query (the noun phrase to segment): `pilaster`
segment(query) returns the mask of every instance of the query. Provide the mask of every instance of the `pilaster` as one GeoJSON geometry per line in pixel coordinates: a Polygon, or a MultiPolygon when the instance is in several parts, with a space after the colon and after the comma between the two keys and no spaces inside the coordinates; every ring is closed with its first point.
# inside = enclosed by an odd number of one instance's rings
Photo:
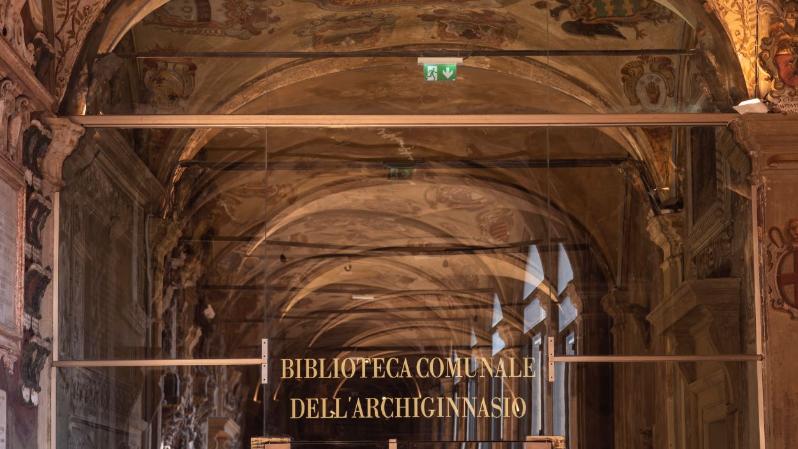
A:
{"type": "Polygon", "coordinates": [[[798,429],[793,424],[798,417],[798,389],[793,378],[798,366],[795,347],[795,336],[798,331],[798,273],[798,151],[798,117],[790,115],[745,115],[731,125],[736,138],[748,153],[752,163],[751,184],[754,213],[754,241],[755,283],[758,312],[761,316],[758,332],[758,348],[765,356],[761,372],[766,448],[787,447],[798,438],[798,429]]]}

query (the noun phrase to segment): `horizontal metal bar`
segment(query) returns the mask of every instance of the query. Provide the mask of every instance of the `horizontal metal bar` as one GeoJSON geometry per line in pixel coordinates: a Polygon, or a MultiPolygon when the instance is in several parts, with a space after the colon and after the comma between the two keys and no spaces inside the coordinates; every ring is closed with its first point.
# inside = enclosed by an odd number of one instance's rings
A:
{"type": "Polygon", "coordinates": [[[142,59],[187,58],[260,58],[283,59],[316,59],[339,58],[418,58],[426,57],[433,58],[501,57],[556,57],[579,56],[631,56],[660,55],[664,56],[691,55],[699,54],[697,49],[661,48],[659,49],[531,49],[499,50],[493,49],[453,50],[393,50],[326,51],[156,51],[127,53],[123,52],[115,53],[118,57],[142,59]]]}
{"type": "Polygon", "coordinates": [[[485,115],[212,115],[86,115],[69,117],[75,122],[89,128],[367,128],[410,128],[429,127],[433,128],[454,127],[462,128],[477,127],[617,127],[640,126],[726,126],[740,115],[732,113],[679,113],[657,114],[608,114],[507,114],[485,115]]]}
{"type": "MultiPolygon", "coordinates": [[[[522,440],[483,440],[485,439],[473,440],[409,440],[398,440],[397,443],[402,444],[434,444],[438,443],[459,444],[495,443],[527,443],[530,441],[522,440]]],[[[296,444],[317,444],[321,445],[326,444],[367,444],[386,443],[386,440],[355,440],[351,441],[341,440],[323,440],[315,441],[293,440],[289,442],[293,445],[296,444]]]]}
{"type": "MultiPolygon", "coordinates": [[[[495,292],[495,288],[474,288],[466,290],[442,289],[444,288],[434,290],[426,289],[381,290],[356,290],[348,288],[322,287],[314,290],[314,293],[325,293],[355,295],[373,294],[374,295],[397,295],[446,294],[450,295],[461,294],[472,294],[487,293],[491,294],[495,292]]],[[[301,291],[304,287],[276,286],[268,286],[261,284],[201,284],[196,287],[201,290],[213,290],[254,291],[265,292],[268,287],[268,292],[296,292],[301,291]]]]}
{"type": "Polygon", "coordinates": [[[646,363],[669,362],[751,362],[760,361],[765,358],[759,354],[736,354],[734,355],[627,355],[601,356],[603,355],[589,356],[552,356],[551,361],[559,363],[646,363]]]}
{"type": "MultiPolygon", "coordinates": [[[[128,360],[61,360],[52,362],[54,367],[61,368],[81,368],[150,367],[191,366],[243,366],[260,365],[262,362],[260,358],[235,358],[231,359],[150,359],[128,360]]],[[[738,354],[734,355],[662,355],[638,356],[556,356],[550,357],[551,361],[557,363],[650,363],[673,362],[752,362],[764,360],[764,356],[760,354],[746,355],[738,354]]],[[[385,347],[327,348],[313,348],[309,350],[351,350],[355,349],[364,350],[417,350],[417,348],[410,347],[389,346],[385,347]]]]}
{"type": "Polygon", "coordinates": [[[96,367],[98,368],[127,367],[159,367],[182,366],[238,366],[259,365],[262,363],[260,358],[232,358],[228,359],[149,359],[127,360],[61,360],[52,362],[54,367],[61,368],[96,367]]]}
{"type": "Polygon", "coordinates": [[[437,169],[483,169],[502,168],[506,169],[553,168],[580,168],[613,167],[630,161],[629,158],[579,158],[575,159],[477,160],[380,161],[314,161],[310,164],[306,161],[269,161],[269,167],[264,166],[266,162],[189,160],[180,161],[178,165],[182,167],[191,167],[217,171],[310,171],[324,169],[379,170],[402,169],[422,170],[437,169]]]}

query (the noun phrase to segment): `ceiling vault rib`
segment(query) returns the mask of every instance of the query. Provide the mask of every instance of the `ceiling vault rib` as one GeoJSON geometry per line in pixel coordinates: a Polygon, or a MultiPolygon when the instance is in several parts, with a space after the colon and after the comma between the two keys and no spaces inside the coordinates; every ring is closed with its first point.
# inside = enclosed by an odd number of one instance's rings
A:
{"type": "Polygon", "coordinates": [[[508,50],[486,49],[464,50],[374,50],[352,51],[162,51],[115,53],[115,55],[124,58],[147,59],[180,58],[260,58],[283,59],[317,59],[340,58],[384,58],[396,57],[407,58],[430,57],[551,57],[586,56],[691,56],[700,52],[696,49],[662,48],[650,49],[524,49],[508,50]]]}

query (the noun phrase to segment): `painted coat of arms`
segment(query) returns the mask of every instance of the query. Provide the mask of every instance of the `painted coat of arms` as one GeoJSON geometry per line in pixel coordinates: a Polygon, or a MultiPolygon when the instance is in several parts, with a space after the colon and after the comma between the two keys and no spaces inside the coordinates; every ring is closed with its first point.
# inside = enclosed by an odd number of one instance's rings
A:
{"type": "Polygon", "coordinates": [[[604,36],[627,39],[619,28],[624,27],[632,28],[635,32],[636,39],[641,39],[647,36],[640,26],[645,23],[659,24],[672,21],[674,15],[670,10],[653,0],[555,0],[555,6],[549,8],[549,0],[542,0],[534,4],[538,9],[548,9],[551,17],[559,21],[563,12],[567,12],[570,19],[561,24],[562,30],[570,34],[589,37],[604,36]]]}
{"type": "Polygon", "coordinates": [[[787,1],[782,8],[771,20],[768,36],[763,38],[760,46],[759,61],[762,67],[766,71],[771,82],[771,90],[765,98],[777,112],[798,113],[798,1],[787,1]]]}
{"type": "Polygon", "coordinates": [[[198,35],[218,37],[231,37],[246,40],[269,30],[272,25],[280,21],[270,8],[266,6],[261,1],[253,0],[224,0],[220,1],[202,0],[174,0],[167,3],[145,19],[144,24],[165,27],[172,31],[198,35]]]}
{"type": "Polygon", "coordinates": [[[773,227],[768,232],[770,240],[767,249],[767,259],[766,263],[767,277],[767,291],[773,307],[790,314],[793,319],[798,319],[798,219],[792,219],[788,222],[785,235],[780,228],[773,227]]]}
{"type": "Polygon", "coordinates": [[[673,98],[675,94],[675,73],[673,63],[668,57],[657,57],[643,56],[628,63],[622,67],[621,72],[624,91],[631,105],[640,107],[647,112],[663,110],[669,98],[673,98]]]}

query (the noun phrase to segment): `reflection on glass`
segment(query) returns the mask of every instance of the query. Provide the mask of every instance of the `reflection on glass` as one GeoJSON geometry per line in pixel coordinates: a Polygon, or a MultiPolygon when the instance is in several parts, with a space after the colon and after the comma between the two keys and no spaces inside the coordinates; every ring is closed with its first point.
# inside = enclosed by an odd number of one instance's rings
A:
{"type": "Polygon", "coordinates": [[[506,342],[503,340],[499,331],[494,331],[492,335],[492,340],[491,344],[492,350],[491,352],[494,357],[501,352],[506,346],[506,342]]]}
{"type": "Polygon", "coordinates": [[[558,255],[557,284],[558,286],[557,291],[558,295],[562,293],[571,281],[573,281],[574,277],[572,266],[569,257],[563,244],[559,244],[558,255]]]}
{"type": "Polygon", "coordinates": [[[526,263],[523,296],[524,299],[528,298],[544,279],[543,265],[537,245],[530,245],[526,263]]]}
{"type": "Polygon", "coordinates": [[[502,306],[498,294],[493,294],[493,313],[492,317],[491,326],[494,327],[500,323],[503,318],[502,306]]]}
{"type": "Polygon", "coordinates": [[[535,327],[546,319],[546,313],[541,304],[540,299],[533,299],[524,309],[524,325],[523,332],[527,332],[535,327]]]}
{"type": "Polygon", "coordinates": [[[570,325],[577,317],[578,311],[570,297],[567,297],[558,304],[559,314],[559,330],[562,331],[570,325]]]}

